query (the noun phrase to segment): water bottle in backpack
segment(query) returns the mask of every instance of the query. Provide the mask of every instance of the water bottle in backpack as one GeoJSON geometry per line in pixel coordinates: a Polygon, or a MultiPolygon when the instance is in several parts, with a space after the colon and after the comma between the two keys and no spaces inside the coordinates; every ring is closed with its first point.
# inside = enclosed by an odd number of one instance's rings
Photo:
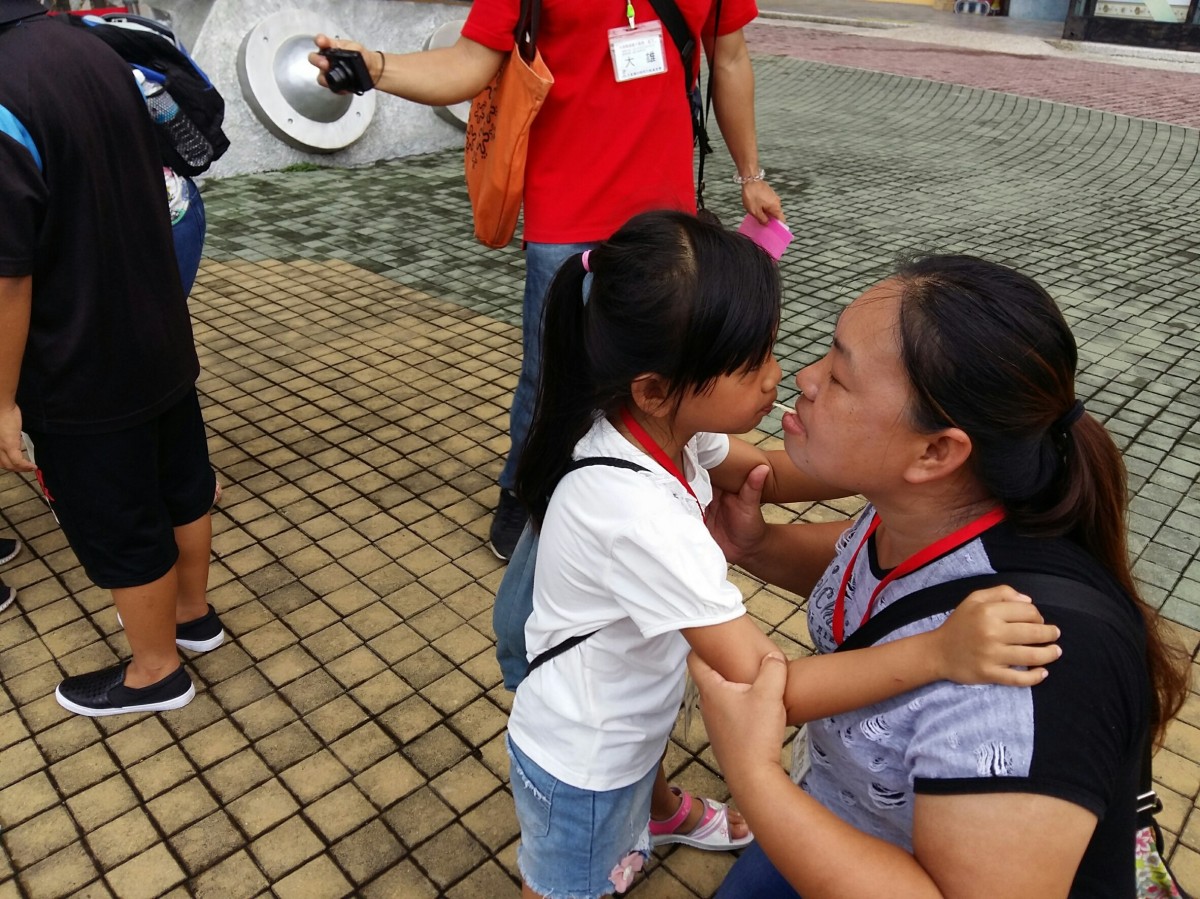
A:
{"type": "Polygon", "coordinates": [[[149,111],[156,126],[169,134],[174,148],[185,162],[198,168],[203,168],[212,160],[214,151],[213,146],[187,115],[182,113],[178,104],[162,84],[146,78],[135,69],[135,75],[149,111]]]}

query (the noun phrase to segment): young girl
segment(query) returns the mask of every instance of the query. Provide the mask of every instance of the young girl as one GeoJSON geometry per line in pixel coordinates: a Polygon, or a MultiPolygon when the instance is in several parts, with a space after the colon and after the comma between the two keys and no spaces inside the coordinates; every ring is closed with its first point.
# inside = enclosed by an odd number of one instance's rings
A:
{"type": "MultiPolygon", "coordinates": [[[[658,766],[681,701],[689,647],[727,678],[750,681],[774,645],[745,613],[741,593],[727,579],[727,562],[703,523],[713,482],[740,484],[754,451],[724,435],[752,430],[771,409],[781,372],[771,350],[780,315],[780,280],[771,259],[748,239],[680,213],[658,212],[637,216],[598,249],[568,259],[551,286],[543,328],[543,372],[534,424],[518,475],[518,492],[540,532],[532,614],[525,629],[532,671],[517,689],[508,729],[512,787],[522,836],[519,858],[526,896],[596,897],[624,891],[649,852],[650,801],[658,766]],[[605,462],[565,471],[572,460],[604,458],[605,462]],[[539,655],[563,649],[539,665],[539,655]]],[[[942,678],[1032,685],[1044,677],[1044,669],[1013,670],[1010,665],[1039,666],[1057,657],[1055,647],[1012,647],[1015,642],[1047,643],[1057,636],[1027,603],[981,603],[977,596],[936,631],[879,648],[791,662],[788,699],[812,718],[857,707],[942,678]],[[977,653],[985,617],[1005,633],[977,653]]],[[[831,495],[818,481],[790,488],[831,495]]],[[[1015,597],[1015,591],[996,587],[990,598],[1015,597]]]]}

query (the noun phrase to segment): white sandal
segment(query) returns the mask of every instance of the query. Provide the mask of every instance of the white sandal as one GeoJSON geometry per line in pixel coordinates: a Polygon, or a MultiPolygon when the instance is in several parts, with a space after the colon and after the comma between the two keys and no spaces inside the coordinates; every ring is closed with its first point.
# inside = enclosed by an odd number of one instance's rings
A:
{"type": "Polygon", "coordinates": [[[679,844],[710,851],[727,851],[744,847],[754,840],[752,832],[739,839],[732,839],[729,828],[727,804],[706,798],[701,798],[704,810],[700,820],[690,832],[684,833],[677,832],[689,815],[694,799],[688,791],[672,786],[671,791],[681,797],[680,807],[671,818],[661,821],[651,818],[649,825],[652,846],[679,844]]]}

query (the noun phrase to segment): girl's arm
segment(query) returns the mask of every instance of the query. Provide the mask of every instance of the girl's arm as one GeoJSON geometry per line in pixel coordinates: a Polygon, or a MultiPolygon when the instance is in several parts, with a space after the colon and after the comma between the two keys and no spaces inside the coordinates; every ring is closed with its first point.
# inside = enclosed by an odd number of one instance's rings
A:
{"type": "Polygon", "coordinates": [[[766,451],[738,437],[729,436],[729,453],[720,464],[708,471],[714,486],[725,492],[736,493],[741,489],[748,475],[756,466],[766,464],[770,469],[761,492],[761,501],[776,503],[807,502],[841,498],[846,494],[800,471],[783,450],[766,451]]]}
{"type": "Polygon", "coordinates": [[[758,843],[787,881],[807,899],[880,894],[880,884],[887,884],[887,896],[901,899],[924,897],[1023,899],[1030,897],[1065,897],[1097,820],[1080,806],[1053,797],[1019,793],[1003,793],[943,796],[916,795],[914,814],[914,854],[864,833],[847,824],[793,784],[778,762],[785,721],[783,695],[791,674],[778,652],[765,657],[753,683],[730,683],[693,652],[688,666],[699,688],[706,729],[726,780],[758,843]]]}
{"type": "MultiPolygon", "coordinates": [[[[800,658],[790,661],[784,700],[788,722],[794,724],[865,707],[938,680],[949,680],[964,684],[991,683],[1020,686],[1034,686],[1047,675],[1043,666],[1057,659],[1061,650],[1051,642],[1058,638],[1058,628],[1045,624],[1028,598],[1005,586],[972,592],[945,622],[933,631],[858,650],[800,658]]],[[[727,623],[681,631],[697,655],[725,678],[742,684],[755,680],[764,657],[778,650],[747,614],[727,623]]]]}

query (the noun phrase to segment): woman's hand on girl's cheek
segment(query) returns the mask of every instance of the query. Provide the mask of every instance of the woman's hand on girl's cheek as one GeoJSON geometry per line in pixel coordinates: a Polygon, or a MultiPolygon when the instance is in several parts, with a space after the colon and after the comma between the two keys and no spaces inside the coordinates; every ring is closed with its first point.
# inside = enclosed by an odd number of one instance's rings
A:
{"type": "Polygon", "coordinates": [[[771,468],[764,464],[751,469],[738,493],[714,491],[714,498],[707,511],[706,523],[711,534],[724,553],[729,564],[737,564],[751,556],[766,533],[766,523],[761,513],[762,490],[771,468]]]}
{"type": "Polygon", "coordinates": [[[784,694],[787,681],[788,665],[782,653],[772,652],[763,657],[757,678],[752,685],[728,681],[693,652],[688,657],[689,670],[700,692],[700,706],[709,739],[723,769],[731,776],[746,766],[769,764],[778,766],[786,725],[784,694]]]}

